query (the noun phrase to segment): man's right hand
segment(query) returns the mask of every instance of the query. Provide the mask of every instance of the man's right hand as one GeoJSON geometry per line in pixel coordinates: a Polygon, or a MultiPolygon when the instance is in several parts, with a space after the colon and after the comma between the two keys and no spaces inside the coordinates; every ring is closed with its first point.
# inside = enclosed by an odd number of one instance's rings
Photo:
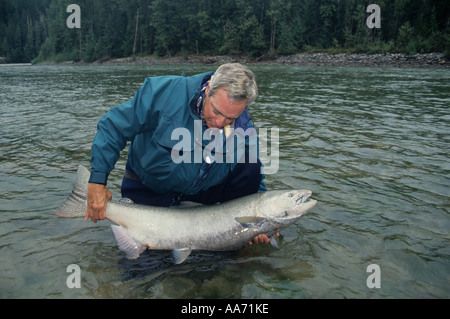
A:
{"type": "Polygon", "coordinates": [[[111,199],[112,195],[110,191],[105,187],[107,186],[100,184],[90,183],[88,184],[87,203],[87,208],[85,218],[85,220],[89,220],[89,217],[95,224],[99,220],[105,219],[105,213],[106,205],[107,201],[111,199]]]}

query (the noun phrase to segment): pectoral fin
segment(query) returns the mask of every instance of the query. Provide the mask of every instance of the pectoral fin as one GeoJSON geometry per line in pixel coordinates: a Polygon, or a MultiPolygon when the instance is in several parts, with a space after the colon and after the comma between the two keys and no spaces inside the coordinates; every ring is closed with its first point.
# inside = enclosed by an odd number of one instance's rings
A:
{"type": "Polygon", "coordinates": [[[142,252],[146,250],[146,247],[131,237],[122,226],[111,225],[112,230],[119,248],[123,252],[125,253],[128,259],[137,259],[142,252]]]}
{"type": "Polygon", "coordinates": [[[183,248],[179,249],[176,249],[172,251],[172,253],[175,265],[176,264],[180,264],[185,261],[188,256],[190,255],[192,250],[189,248],[183,248]]]}
{"type": "Polygon", "coordinates": [[[248,228],[256,227],[260,224],[266,220],[266,219],[262,217],[250,216],[246,216],[242,217],[236,217],[235,220],[240,223],[243,227],[248,228]]]}
{"type": "Polygon", "coordinates": [[[269,237],[270,243],[273,247],[279,249],[279,247],[277,243],[276,239],[274,235],[273,235],[269,237]]]}

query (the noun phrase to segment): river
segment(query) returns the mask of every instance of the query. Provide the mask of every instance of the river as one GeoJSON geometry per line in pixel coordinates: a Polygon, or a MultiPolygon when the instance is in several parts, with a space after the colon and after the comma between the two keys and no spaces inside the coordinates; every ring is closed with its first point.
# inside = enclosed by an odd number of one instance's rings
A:
{"type": "MultiPolygon", "coordinates": [[[[282,298],[450,298],[450,292],[450,69],[292,66],[250,66],[257,76],[260,95],[250,111],[257,129],[279,130],[279,164],[275,173],[265,176],[268,189],[309,188],[319,203],[312,211],[281,232],[278,249],[265,245],[246,247],[236,252],[218,253],[198,252],[181,265],[172,265],[167,254],[148,252],[136,261],[127,261],[117,247],[108,221],[93,223],[78,219],[59,218],[52,213],[64,200],[71,190],[78,165],[89,166],[90,148],[99,118],[111,108],[133,97],[146,77],[169,74],[180,75],[184,70],[188,75],[214,70],[215,66],[193,65],[137,66],[2,66],[0,73],[0,298],[282,298]],[[70,288],[74,273],[69,265],[76,265],[80,271],[80,288],[70,288]]],[[[126,153],[125,149],[109,180],[109,188],[118,200],[126,153]]]]}

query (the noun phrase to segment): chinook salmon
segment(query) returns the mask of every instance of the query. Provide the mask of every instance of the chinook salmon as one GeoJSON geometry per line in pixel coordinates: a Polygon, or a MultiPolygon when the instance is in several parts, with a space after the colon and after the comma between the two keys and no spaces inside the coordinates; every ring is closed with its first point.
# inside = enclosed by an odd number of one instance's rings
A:
{"type": "MultiPolygon", "coordinates": [[[[139,205],[124,201],[108,201],[106,208],[106,218],[113,223],[111,227],[119,248],[130,259],[136,259],[145,249],[164,250],[171,250],[176,264],[182,263],[193,250],[220,251],[236,250],[243,247],[255,237],[260,234],[269,234],[272,245],[277,246],[273,235],[296,221],[316,205],[317,201],[310,199],[311,191],[305,190],[272,190],[247,196],[216,205],[198,205],[193,207],[179,208],[171,208],[139,205]]],[[[79,165],[76,181],[72,192],[55,213],[62,217],[78,217],[85,216],[87,201],[87,190],[90,171],[79,165]]]]}

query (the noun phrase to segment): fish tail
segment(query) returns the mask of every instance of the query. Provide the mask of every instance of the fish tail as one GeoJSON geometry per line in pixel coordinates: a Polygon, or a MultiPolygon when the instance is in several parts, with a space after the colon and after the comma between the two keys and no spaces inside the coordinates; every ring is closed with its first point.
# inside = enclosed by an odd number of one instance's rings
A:
{"type": "Polygon", "coordinates": [[[90,174],[88,170],[84,167],[80,165],[78,168],[77,174],[76,181],[71,193],[59,208],[54,212],[57,216],[70,218],[77,217],[84,217],[86,213],[87,195],[88,183],[90,174]]]}

